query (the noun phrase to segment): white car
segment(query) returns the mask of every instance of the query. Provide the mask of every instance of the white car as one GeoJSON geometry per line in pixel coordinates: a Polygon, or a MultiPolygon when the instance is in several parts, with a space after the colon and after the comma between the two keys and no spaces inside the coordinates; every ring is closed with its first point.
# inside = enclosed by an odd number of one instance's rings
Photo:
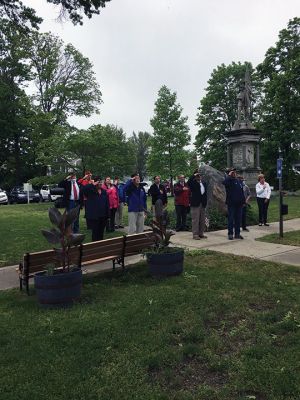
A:
{"type": "Polygon", "coordinates": [[[8,203],[8,198],[6,192],[0,188],[0,204],[2,204],[7,205],[8,203]]]}
{"type": "Polygon", "coordinates": [[[40,197],[42,201],[48,200],[49,201],[54,201],[59,198],[63,196],[59,195],[54,195],[50,194],[50,190],[53,188],[57,187],[59,185],[43,185],[41,189],[40,190],[40,197]]]}
{"type": "Polygon", "coordinates": [[[142,181],[144,182],[140,182],[143,184],[145,192],[146,192],[147,195],[148,193],[148,192],[152,184],[152,182],[150,181],[142,181]]]}

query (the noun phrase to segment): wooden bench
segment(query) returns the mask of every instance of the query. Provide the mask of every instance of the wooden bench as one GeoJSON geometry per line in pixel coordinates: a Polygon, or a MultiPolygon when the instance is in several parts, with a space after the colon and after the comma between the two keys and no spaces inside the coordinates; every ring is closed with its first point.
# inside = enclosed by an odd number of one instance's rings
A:
{"type": "MultiPolygon", "coordinates": [[[[154,244],[155,237],[152,231],[130,235],[88,243],[75,247],[71,248],[70,253],[70,258],[71,264],[79,266],[81,268],[89,265],[96,264],[111,260],[113,263],[113,271],[115,268],[116,264],[120,265],[124,270],[125,266],[124,258],[129,256],[139,254],[144,250],[154,244]]],[[[47,265],[53,264],[54,256],[54,250],[40,251],[42,252],[28,253],[24,254],[23,260],[19,265],[18,271],[19,275],[20,290],[22,290],[24,284],[26,288],[27,294],[29,294],[29,279],[33,277],[35,273],[44,271],[47,269],[47,265]]]]}

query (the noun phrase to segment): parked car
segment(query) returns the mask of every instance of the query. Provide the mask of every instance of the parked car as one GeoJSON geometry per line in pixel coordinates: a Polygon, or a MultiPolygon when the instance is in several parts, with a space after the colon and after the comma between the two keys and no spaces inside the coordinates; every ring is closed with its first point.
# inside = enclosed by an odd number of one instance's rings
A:
{"type": "Polygon", "coordinates": [[[3,190],[0,188],[0,204],[4,204],[6,205],[8,204],[8,200],[7,193],[3,190]]]}
{"type": "MultiPolygon", "coordinates": [[[[9,202],[10,204],[17,203],[27,203],[28,199],[27,198],[27,193],[28,192],[24,191],[23,186],[17,186],[13,188],[9,194],[9,202]]],[[[29,192],[29,201],[32,202],[39,202],[40,200],[40,195],[37,191],[33,190],[29,192]]]]}
{"type": "Polygon", "coordinates": [[[140,185],[143,185],[145,191],[148,196],[148,192],[152,184],[152,182],[150,181],[144,181],[140,183],[142,184],[140,185]]]}
{"type": "Polygon", "coordinates": [[[60,197],[61,197],[61,195],[53,194],[51,193],[51,189],[58,187],[58,185],[43,185],[41,189],[40,190],[40,195],[41,201],[45,201],[46,200],[50,201],[54,201],[60,197]]]}

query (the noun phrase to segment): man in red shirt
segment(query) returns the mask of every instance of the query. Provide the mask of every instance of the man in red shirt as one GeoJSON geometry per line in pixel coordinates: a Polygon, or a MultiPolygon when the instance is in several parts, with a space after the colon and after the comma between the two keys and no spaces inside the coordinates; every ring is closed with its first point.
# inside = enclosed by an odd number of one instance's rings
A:
{"type": "Polygon", "coordinates": [[[185,175],[178,175],[178,182],[174,186],[175,204],[175,208],[177,217],[176,226],[176,231],[188,230],[186,223],[187,214],[189,209],[190,203],[190,190],[185,180],[185,175]]]}
{"type": "Polygon", "coordinates": [[[93,182],[91,182],[92,175],[91,171],[85,171],[85,176],[82,178],[78,180],[78,183],[82,186],[84,186],[93,182]]]}

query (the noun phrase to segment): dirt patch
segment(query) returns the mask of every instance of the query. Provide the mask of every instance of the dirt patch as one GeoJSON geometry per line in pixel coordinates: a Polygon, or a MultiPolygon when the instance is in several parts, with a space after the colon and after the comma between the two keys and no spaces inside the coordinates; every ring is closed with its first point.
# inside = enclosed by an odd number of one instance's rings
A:
{"type": "Polygon", "coordinates": [[[149,374],[152,382],[170,390],[177,390],[178,388],[192,392],[196,391],[200,385],[204,385],[209,386],[215,389],[219,389],[228,382],[228,375],[223,372],[213,370],[196,358],[186,358],[174,366],[165,369],[161,368],[156,371],[150,371],[149,374]]]}

